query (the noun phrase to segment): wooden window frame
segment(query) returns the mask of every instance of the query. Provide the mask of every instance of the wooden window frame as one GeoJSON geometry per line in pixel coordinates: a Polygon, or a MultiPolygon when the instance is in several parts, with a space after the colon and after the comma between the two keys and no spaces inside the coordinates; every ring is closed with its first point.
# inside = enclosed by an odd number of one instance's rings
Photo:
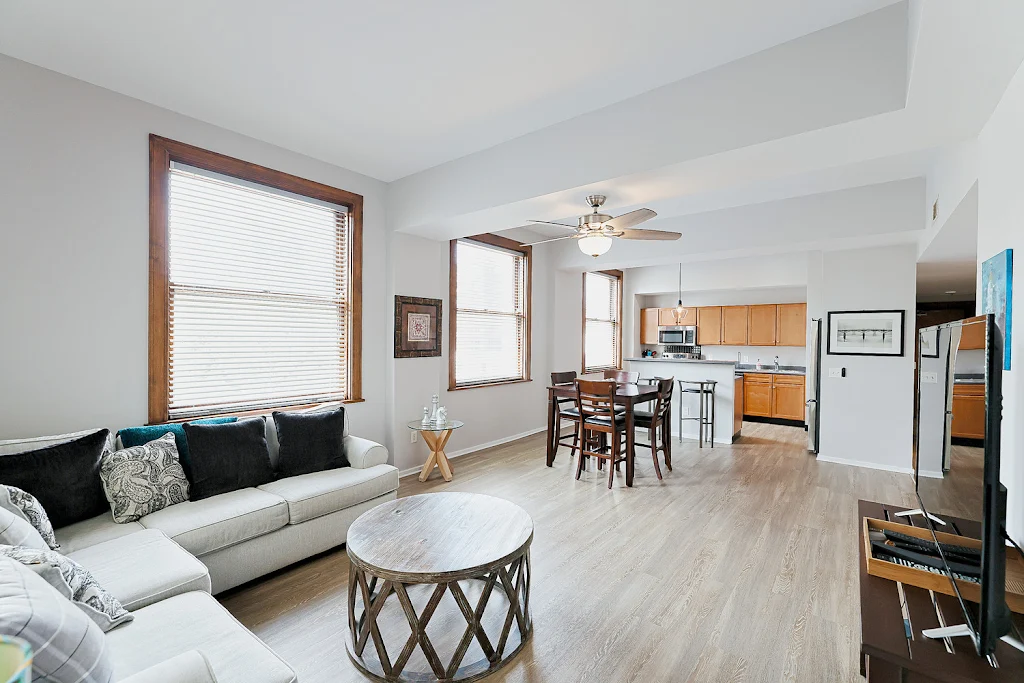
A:
{"type": "Polygon", "coordinates": [[[619,270],[592,271],[593,272],[615,278],[617,285],[616,365],[612,367],[602,367],[588,368],[586,362],[586,331],[587,327],[586,304],[586,280],[587,272],[582,273],[582,331],[581,366],[582,374],[586,374],[606,370],[622,370],[622,330],[623,324],[622,320],[623,304],[622,298],[623,284],[623,271],[619,270]]]}
{"type": "MultiPolygon", "coordinates": [[[[362,243],[363,199],[360,195],[197,147],[151,134],[149,138],[150,163],[149,174],[149,252],[150,268],[149,291],[149,348],[148,415],[150,424],[169,422],[169,321],[168,317],[169,285],[168,234],[169,184],[171,162],[176,162],[345,207],[349,215],[350,263],[349,282],[348,382],[346,403],[362,402],[362,243]]],[[[227,413],[223,415],[255,415],[269,413],[273,408],[227,413]]],[[[294,410],[310,406],[289,405],[287,409],[294,410]]]]}
{"type": "Polygon", "coordinates": [[[532,247],[521,244],[514,240],[491,234],[479,234],[450,240],[449,285],[449,305],[451,312],[449,319],[448,375],[449,379],[448,392],[521,383],[531,381],[532,355],[532,247]],[[455,375],[457,327],[457,244],[459,240],[471,241],[497,247],[522,254],[527,260],[525,301],[526,307],[524,368],[524,375],[520,378],[469,384],[457,384],[455,375]]]}

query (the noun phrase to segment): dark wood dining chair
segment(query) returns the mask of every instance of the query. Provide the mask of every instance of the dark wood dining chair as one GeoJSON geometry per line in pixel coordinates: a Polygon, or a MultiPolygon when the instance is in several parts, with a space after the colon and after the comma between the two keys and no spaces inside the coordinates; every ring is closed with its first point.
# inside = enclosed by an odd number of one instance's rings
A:
{"type": "Polygon", "coordinates": [[[658,393],[654,403],[654,411],[634,411],[634,424],[637,429],[647,428],[650,444],[636,443],[637,447],[647,447],[651,448],[655,471],[658,479],[663,479],[658,458],[658,450],[663,452],[668,471],[672,471],[671,454],[670,413],[674,382],[674,378],[661,379],[657,379],[658,393]]]}
{"type": "MultiPolygon", "coordinates": [[[[571,450],[570,457],[575,454],[578,449],[579,429],[578,430],[579,413],[576,407],[576,397],[559,398],[554,398],[555,406],[556,447],[563,445],[569,446],[571,450]],[[562,419],[570,421],[573,431],[571,435],[562,435],[562,419]]],[[[573,386],[578,374],[575,371],[551,372],[551,381],[553,386],[573,386]]]]}
{"type": "Polygon", "coordinates": [[[607,460],[609,464],[608,488],[612,487],[615,473],[619,464],[626,459],[625,446],[625,416],[615,410],[615,395],[618,384],[613,380],[601,380],[595,381],[576,379],[576,407],[580,414],[578,426],[580,453],[577,465],[576,479],[580,479],[585,461],[592,455],[600,464],[607,460]]]}
{"type": "Polygon", "coordinates": [[[640,377],[640,373],[618,370],[605,370],[603,374],[604,380],[614,380],[619,384],[638,384],[640,377]]]}

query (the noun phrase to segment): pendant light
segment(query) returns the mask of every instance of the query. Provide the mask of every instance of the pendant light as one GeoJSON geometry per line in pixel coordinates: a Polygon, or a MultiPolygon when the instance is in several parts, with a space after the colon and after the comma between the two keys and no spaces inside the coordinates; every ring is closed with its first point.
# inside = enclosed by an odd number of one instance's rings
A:
{"type": "Polygon", "coordinates": [[[674,310],[676,321],[678,324],[683,319],[684,309],[681,294],[681,263],[679,264],[678,283],[678,299],[677,304],[674,310]]]}

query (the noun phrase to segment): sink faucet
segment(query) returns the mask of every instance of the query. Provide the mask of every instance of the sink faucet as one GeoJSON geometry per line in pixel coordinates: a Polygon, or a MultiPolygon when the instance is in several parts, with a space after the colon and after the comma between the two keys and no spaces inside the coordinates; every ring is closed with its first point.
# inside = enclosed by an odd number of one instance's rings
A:
{"type": "Polygon", "coordinates": [[[774,368],[776,372],[778,372],[780,368],[779,360],[779,356],[775,356],[774,363],[774,368]]]}

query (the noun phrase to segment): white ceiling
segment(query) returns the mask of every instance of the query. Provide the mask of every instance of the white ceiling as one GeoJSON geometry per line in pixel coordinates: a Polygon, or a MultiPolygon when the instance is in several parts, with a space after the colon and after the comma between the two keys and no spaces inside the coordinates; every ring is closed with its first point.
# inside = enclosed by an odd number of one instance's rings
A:
{"type": "Polygon", "coordinates": [[[0,4],[0,52],[217,125],[387,181],[452,160],[892,4],[895,0],[675,0],[522,0],[502,3],[473,0],[396,1],[312,0],[285,2],[266,0],[182,0],[166,3],[101,0],[73,3],[7,0],[0,4]]]}

